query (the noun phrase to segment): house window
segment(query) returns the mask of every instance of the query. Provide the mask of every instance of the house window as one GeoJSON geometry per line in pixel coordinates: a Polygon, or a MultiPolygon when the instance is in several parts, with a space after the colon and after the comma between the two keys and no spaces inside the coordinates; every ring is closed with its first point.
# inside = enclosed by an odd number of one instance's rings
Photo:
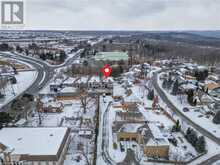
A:
{"type": "Polygon", "coordinates": [[[120,141],[124,141],[124,138],[120,138],[120,141]]]}

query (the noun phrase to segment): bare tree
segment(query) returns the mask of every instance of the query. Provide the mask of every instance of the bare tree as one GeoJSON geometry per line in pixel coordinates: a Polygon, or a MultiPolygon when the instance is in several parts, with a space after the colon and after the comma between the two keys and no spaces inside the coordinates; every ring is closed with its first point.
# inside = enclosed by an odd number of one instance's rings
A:
{"type": "Polygon", "coordinates": [[[8,82],[6,78],[0,77],[0,90],[3,91],[4,91],[4,89],[6,86],[8,82]]]}
{"type": "Polygon", "coordinates": [[[83,151],[82,149],[82,154],[85,158],[86,162],[86,165],[91,165],[91,163],[88,156],[89,156],[88,149],[88,143],[86,147],[85,145],[83,151]],[[85,152],[85,150],[86,150],[86,151],[85,152]]]}
{"type": "Polygon", "coordinates": [[[39,121],[39,125],[43,124],[42,123],[42,110],[41,112],[42,107],[42,103],[39,98],[37,98],[37,102],[36,109],[38,115],[39,121]]]}
{"type": "Polygon", "coordinates": [[[88,94],[85,90],[80,90],[80,99],[81,105],[83,109],[83,113],[85,114],[87,109],[89,99],[88,94]]]}

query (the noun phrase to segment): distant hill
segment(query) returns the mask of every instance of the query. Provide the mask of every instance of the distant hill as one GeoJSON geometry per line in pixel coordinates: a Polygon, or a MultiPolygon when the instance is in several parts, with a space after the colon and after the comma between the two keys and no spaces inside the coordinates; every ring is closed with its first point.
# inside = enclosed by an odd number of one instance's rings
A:
{"type": "MultiPolygon", "coordinates": [[[[174,42],[185,43],[194,45],[207,46],[220,47],[220,37],[219,38],[215,36],[208,36],[208,34],[204,32],[204,33],[201,31],[160,31],[156,32],[146,32],[138,35],[134,35],[138,38],[143,39],[152,39],[162,41],[170,41],[174,42]],[[198,33],[200,34],[197,34],[198,33]]],[[[219,30],[219,34],[220,36],[220,31],[219,30]]],[[[216,33],[217,35],[217,32],[216,33]]]]}
{"type": "Polygon", "coordinates": [[[220,38],[220,30],[216,30],[218,31],[189,31],[189,33],[200,35],[205,37],[209,37],[220,38]]]}

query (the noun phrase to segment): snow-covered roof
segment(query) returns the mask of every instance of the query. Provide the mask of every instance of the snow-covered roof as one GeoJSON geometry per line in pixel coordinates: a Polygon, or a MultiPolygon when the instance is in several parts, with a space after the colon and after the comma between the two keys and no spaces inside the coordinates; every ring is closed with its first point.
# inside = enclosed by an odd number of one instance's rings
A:
{"type": "Polygon", "coordinates": [[[150,138],[146,145],[149,146],[156,146],[167,145],[165,146],[169,145],[169,141],[168,143],[167,139],[164,138],[158,139],[151,138],[151,140],[150,138]]]}
{"type": "Polygon", "coordinates": [[[45,103],[44,102],[43,107],[50,107],[50,106],[55,108],[55,107],[59,108],[62,107],[63,104],[60,102],[52,101],[50,101],[45,103]]]}
{"type": "Polygon", "coordinates": [[[157,125],[154,124],[156,123],[149,123],[148,126],[150,129],[153,136],[153,138],[148,141],[147,145],[169,145],[169,143],[167,139],[167,138],[164,137],[157,125]]]}
{"type": "Polygon", "coordinates": [[[92,76],[89,81],[89,83],[98,82],[100,82],[101,81],[99,76],[92,76]]]}
{"type": "Polygon", "coordinates": [[[187,84],[180,85],[182,86],[180,87],[186,90],[195,89],[198,87],[193,84],[189,83],[187,84]]]}
{"type": "Polygon", "coordinates": [[[141,100],[133,94],[129,95],[131,96],[124,97],[124,101],[127,102],[137,103],[141,102],[141,100]]]}
{"type": "Polygon", "coordinates": [[[78,90],[76,88],[72,87],[65,87],[58,92],[60,93],[65,93],[76,92],[78,90]]]}
{"type": "Polygon", "coordinates": [[[214,75],[209,75],[208,78],[209,80],[218,81],[219,80],[219,76],[217,75],[212,74],[214,75]]]}
{"type": "Polygon", "coordinates": [[[5,145],[11,149],[13,149],[13,154],[19,154],[40,155],[56,155],[59,149],[68,130],[68,128],[64,127],[55,127],[53,128],[3,128],[0,132],[0,142],[5,145]]]}
{"type": "Polygon", "coordinates": [[[207,95],[202,95],[201,99],[202,99],[203,102],[214,102],[213,98],[210,96],[206,94],[207,95]]]}
{"type": "Polygon", "coordinates": [[[158,127],[159,126],[157,126],[153,123],[149,123],[148,125],[154,138],[159,138],[157,139],[162,138],[163,138],[163,136],[161,132],[158,127]]]}
{"type": "Polygon", "coordinates": [[[106,82],[112,82],[110,83],[114,82],[113,78],[111,77],[106,77],[108,78],[103,78],[103,80],[101,81],[106,82]]]}
{"type": "Polygon", "coordinates": [[[124,123],[120,130],[120,132],[137,133],[138,128],[139,128],[145,124],[141,123],[126,123],[125,125],[124,123]]]}
{"type": "Polygon", "coordinates": [[[199,70],[208,70],[208,67],[201,65],[197,67],[199,70]]]}
{"type": "Polygon", "coordinates": [[[92,135],[92,131],[90,130],[80,130],[78,134],[81,135],[92,135]]]}
{"type": "Polygon", "coordinates": [[[70,77],[63,82],[63,83],[67,84],[71,84],[75,82],[77,79],[76,77],[70,77]]]}
{"type": "Polygon", "coordinates": [[[123,96],[125,93],[125,88],[121,87],[123,86],[119,84],[114,84],[113,91],[113,96],[123,96]]]}
{"type": "Polygon", "coordinates": [[[52,85],[59,85],[64,81],[61,79],[57,79],[53,81],[49,84],[52,85]]]}
{"type": "Polygon", "coordinates": [[[186,73],[188,70],[184,68],[180,68],[179,70],[181,71],[179,72],[186,73]]]}
{"type": "Polygon", "coordinates": [[[20,125],[22,125],[26,123],[26,119],[22,119],[24,118],[21,119],[14,124],[19,126],[20,125]]]}

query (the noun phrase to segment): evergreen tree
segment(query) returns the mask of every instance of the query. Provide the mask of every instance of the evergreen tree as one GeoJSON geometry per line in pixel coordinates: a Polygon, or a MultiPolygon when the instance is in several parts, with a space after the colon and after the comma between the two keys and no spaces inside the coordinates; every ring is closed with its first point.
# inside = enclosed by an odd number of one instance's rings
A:
{"type": "Polygon", "coordinates": [[[14,77],[10,77],[10,80],[11,84],[16,84],[17,83],[17,79],[13,76],[14,77]]]}
{"type": "Polygon", "coordinates": [[[220,124],[220,111],[218,111],[214,117],[213,119],[213,123],[218,124],[220,124]]]}
{"type": "Polygon", "coordinates": [[[119,66],[116,66],[112,68],[112,73],[110,74],[114,77],[119,77],[121,73],[122,75],[123,71],[123,68],[119,66]]]}
{"type": "Polygon", "coordinates": [[[208,70],[204,70],[202,71],[195,71],[195,74],[194,74],[197,80],[200,81],[204,81],[208,76],[208,70]]]}
{"type": "Polygon", "coordinates": [[[167,82],[167,89],[170,89],[173,83],[173,81],[170,75],[167,82]]]}
{"type": "Polygon", "coordinates": [[[18,45],[16,46],[16,50],[18,53],[22,53],[23,51],[23,49],[18,45]]]}
{"type": "Polygon", "coordinates": [[[167,79],[164,79],[163,83],[162,84],[162,88],[167,89],[168,83],[167,79]]]}
{"type": "Polygon", "coordinates": [[[205,152],[206,146],[206,144],[204,136],[200,136],[197,141],[196,144],[195,148],[197,152],[201,153],[204,152],[205,152]]]}
{"type": "Polygon", "coordinates": [[[177,120],[176,124],[173,126],[172,131],[173,132],[179,132],[181,130],[181,126],[179,120],[177,120]]]}
{"type": "Polygon", "coordinates": [[[178,80],[176,80],[173,85],[172,95],[173,93],[173,95],[177,95],[178,94],[179,86],[178,80]]]}
{"type": "Polygon", "coordinates": [[[11,122],[12,118],[8,113],[4,112],[0,112],[0,125],[5,124],[11,122]]]}
{"type": "Polygon", "coordinates": [[[149,100],[153,100],[154,98],[154,90],[153,89],[149,91],[147,97],[149,100]]]}
{"type": "Polygon", "coordinates": [[[186,139],[188,139],[188,135],[191,134],[192,129],[189,127],[188,128],[185,135],[186,139]]]}
{"type": "Polygon", "coordinates": [[[25,53],[28,57],[29,54],[29,50],[27,49],[25,49],[25,53]]]}
{"type": "Polygon", "coordinates": [[[195,148],[196,144],[197,140],[198,140],[197,134],[193,129],[189,129],[189,127],[186,133],[186,138],[189,143],[191,143],[195,148]]]}
{"type": "Polygon", "coordinates": [[[194,105],[194,91],[192,90],[188,90],[187,93],[187,99],[190,105],[194,105]]]}
{"type": "Polygon", "coordinates": [[[60,51],[60,54],[59,61],[64,62],[66,57],[66,55],[65,51],[60,51]]]}
{"type": "Polygon", "coordinates": [[[13,49],[6,43],[3,43],[1,44],[0,45],[0,51],[9,51],[13,49]]]}

